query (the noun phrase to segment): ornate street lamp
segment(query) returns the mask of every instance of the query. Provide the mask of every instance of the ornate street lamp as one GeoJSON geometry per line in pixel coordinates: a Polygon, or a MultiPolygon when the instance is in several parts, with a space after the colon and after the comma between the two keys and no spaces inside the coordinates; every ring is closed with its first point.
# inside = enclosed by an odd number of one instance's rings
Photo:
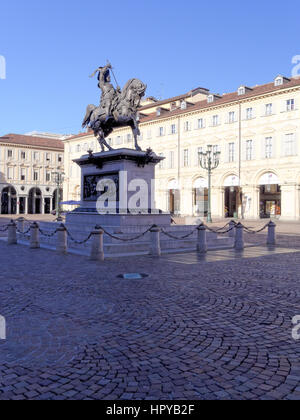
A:
{"type": "Polygon", "coordinates": [[[200,164],[203,169],[208,171],[208,207],[207,222],[210,223],[212,222],[211,209],[211,179],[212,171],[218,167],[220,162],[220,156],[221,152],[217,151],[215,152],[212,150],[213,146],[211,145],[207,145],[207,150],[204,154],[204,152],[199,152],[199,160],[200,164]]]}
{"type": "Polygon", "coordinates": [[[58,171],[56,172],[52,172],[52,174],[55,178],[55,182],[57,186],[56,203],[56,216],[57,216],[56,220],[59,221],[63,221],[62,217],[61,216],[61,208],[59,202],[60,204],[60,194],[62,183],[63,185],[64,177],[65,173],[63,172],[58,171]]]}

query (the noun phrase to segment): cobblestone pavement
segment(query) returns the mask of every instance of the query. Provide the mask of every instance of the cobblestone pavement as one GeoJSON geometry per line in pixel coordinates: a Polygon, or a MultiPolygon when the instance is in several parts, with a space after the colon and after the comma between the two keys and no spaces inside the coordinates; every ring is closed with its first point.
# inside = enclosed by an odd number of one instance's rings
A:
{"type": "MultiPolygon", "coordinates": [[[[231,260],[211,258],[210,262],[191,260],[193,254],[184,254],[178,262],[174,256],[153,259],[145,256],[94,263],[86,258],[72,255],[62,256],[47,250],[33,250],[20,246],[8,246],[0,241],[0,314],[7,319],[7,341],[0,341],[0,399],[300,399],[300,343],[291,338],[292,318],[300,312],[300,237],[280,236],[278,241],[285,247],[284,252],[231,260]],[[144,272],[149,276],[140,280],[125,280],[117,277],[120,273],[144,272]]],[[[249,236],[246,241],[264,242],[265,235],[249,236]]]]}

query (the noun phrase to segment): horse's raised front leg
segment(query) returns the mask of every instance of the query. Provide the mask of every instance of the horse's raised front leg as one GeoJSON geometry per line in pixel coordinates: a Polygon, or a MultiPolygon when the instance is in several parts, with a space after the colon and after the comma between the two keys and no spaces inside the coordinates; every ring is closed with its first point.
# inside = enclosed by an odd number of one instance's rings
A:
{"type": "Polygon", "coordinates": [[[142,150],[140,146],[138,144],[138,136],[140,135],[140,131],[138,125],[138,124],[135,118],[133,118],[133,125],[131,126],[135,143],[135,148],[137,151],[141,151],[142,150]]]}

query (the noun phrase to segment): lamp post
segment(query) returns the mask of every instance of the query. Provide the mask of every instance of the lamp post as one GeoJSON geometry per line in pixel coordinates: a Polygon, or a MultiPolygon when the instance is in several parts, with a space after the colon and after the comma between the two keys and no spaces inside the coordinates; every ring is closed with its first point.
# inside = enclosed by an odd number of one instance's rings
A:
{"type": "Polygon", "coordinates": [[[57,216],[56,220],[59,221],[63,221],[62,217],[61,216],[60,199],[60,193],[62,184],[64,180],[64,176],[65,174],[64,172],[56,171],[58,172],[53,172],[52,174],[55,178],[55,182],[57,186],[56,203],[56,216],[57,216]]]}
{"type": "Polygon", "coordinates": [[[199,152],[199,160],[200,164],[203,169],[208,171],[208,207],[207,222],[210,223],[212,222],[211,209],[211,179],[212,171],[218,167],[220,162],[220,156],[221,152],[215,151],[212,150],[213,146],[208,144],[206,152],[199,152]]]}

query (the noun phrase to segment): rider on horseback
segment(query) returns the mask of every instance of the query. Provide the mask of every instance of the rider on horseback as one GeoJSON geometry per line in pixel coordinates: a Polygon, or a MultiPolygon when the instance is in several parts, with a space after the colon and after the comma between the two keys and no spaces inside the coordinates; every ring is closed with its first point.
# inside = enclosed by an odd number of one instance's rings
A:
{"type": "Polygon", "coordinates": [[[109,62],[105,67],[100,67],[95,71],[93,75],[98,71],[98,82],[99,80],[98,86],[102,92],[100,103],[99,112],[99,116],[105,114],[106,119],[105,122],[112,118],[112,105],[115,100],[121,92],[119,85],[116,90],[111,82],[110,71],[113,68],[109,62]]]}
{"type": "Polygon", "coordinates": [[[122,91],[119,86],[115,89],[111,82],[110,71],[113,73],[110,62],[104,67],[100,67],[93,73],[92,78],[98,71],[98,86],[102,92],[100,104],[98,107],[92,104],[88,105],[82,126],[91,129],[97,137],[103,152],[105,147],[112,151],[112,147],[105,140],[116,127],[131,127],[133,133],[136,150],[141,150],[138,144],[138,137],[140,133],[137,117],[138,108],[147,86],[137,79],[131,79],[127,82],[122,91]]]}

